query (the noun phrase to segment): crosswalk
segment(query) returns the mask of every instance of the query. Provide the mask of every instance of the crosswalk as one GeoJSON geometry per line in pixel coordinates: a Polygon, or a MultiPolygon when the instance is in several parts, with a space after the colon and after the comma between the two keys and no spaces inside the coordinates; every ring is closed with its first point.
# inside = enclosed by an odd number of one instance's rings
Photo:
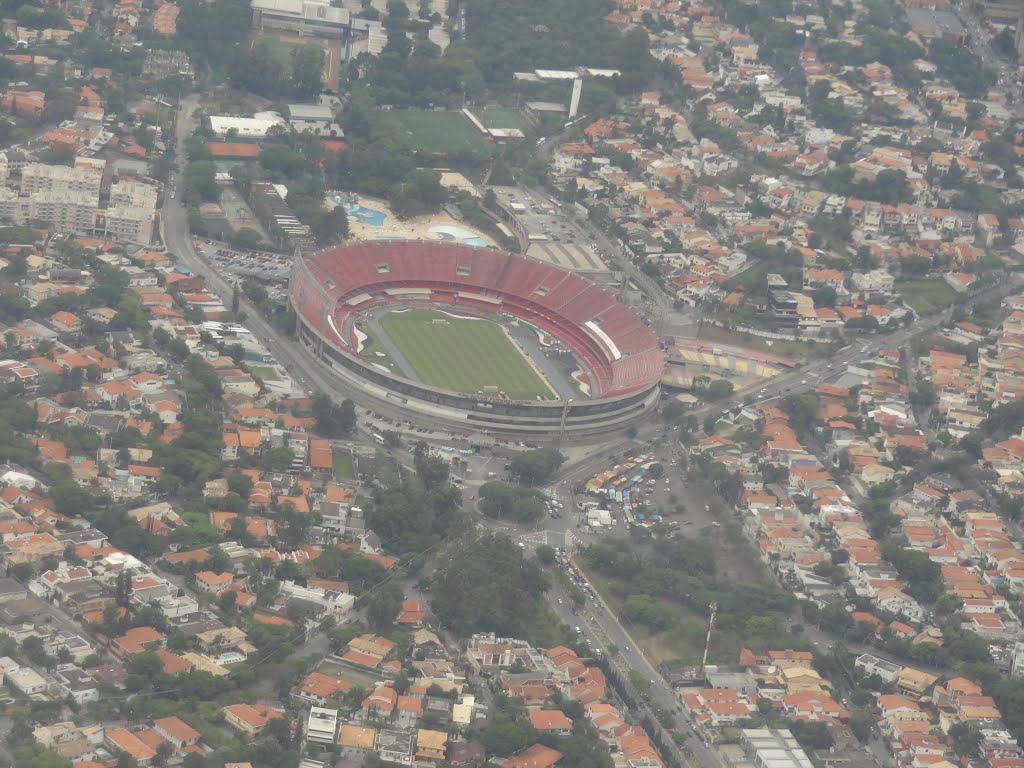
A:
{"type": "Polygon", "coordinates": [[[570,530],[562,531],[554,531],[543,530],[521,534],[520,541],[530,546],[539,546],[546,545],[571,550],[584,545],[583,541],[577,534],[570,530]]]}
{"type": "MultiPolygon", "coordinates": [[[[549,531],[543,530],[524,534],[519,538],[523,543],[536,546],[551,545],[549,541],[549,531]]],[[[554,546],[561,546],[561,544],[559,543],[554,546]]]]}

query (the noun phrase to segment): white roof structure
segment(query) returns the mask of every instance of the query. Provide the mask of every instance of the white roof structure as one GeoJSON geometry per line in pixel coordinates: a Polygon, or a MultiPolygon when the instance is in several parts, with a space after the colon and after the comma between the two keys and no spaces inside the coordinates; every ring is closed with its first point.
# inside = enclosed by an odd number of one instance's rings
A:
{"type": "Polygon", "coordinates": [[[318,121],[330,123],[334,120],[334,113],[330,106],[317,104],[304,104],[297,103],[293,104],[288,104],[288,109],[291,120],[314,122],[318,121]]]}
{"type": "Polygon", "coordinates": [[[310,711],[307,722],[306,735],[307,741],[331,744],[335,743],[339,718],[338,710],[313,706],[310,711]]]}
{"type": "Polygon", "coordinates": [[[287,128],[288,124],[281,115],[275,112],[261,112],[250,118],[244,117],[212,115],[209,119],[212,131],[219,136],[225,136],[230,130],[235,130],[240,138],[260,138],[265,137],[270,129],[276,126],[287,128]]]}

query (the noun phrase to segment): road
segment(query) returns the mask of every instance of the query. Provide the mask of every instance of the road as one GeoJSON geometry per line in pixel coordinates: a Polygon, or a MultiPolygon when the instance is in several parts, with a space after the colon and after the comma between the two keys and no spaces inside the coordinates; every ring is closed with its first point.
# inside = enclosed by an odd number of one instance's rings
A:
{"type": "MultiPolygon", "coordinates": [[[[724,764],[715,752],[709,748],[695,726],[686,716],[676,717],[676,713],[682,713],[679,697],[658,671],[638,649],[626,630],[605,603],[599,592],[595,590],[584,607],[576,611],[568,595],[559,583],[547,595],[557,615],[569,626],[579,627],[581,637],[590,641],[593,647],[602,649],[603,654],[614,644],[619,652],[608,660],[620,677],[638,700],[643,699],[628,680],[630,671],[638,672],[651,682],[648,697],[673,715],[673,720],[684,722],[683,728],[674,721],[673,728],[688,735],[685,750],[690,754],[689,759],[675,748],[676,756],[684,765],[692,764],[693,757],[705,768],[722,768],[724,764]]],[[[675,747],[670,734],[658,725],[664,742],[675,747]]],[[[659,722],[653,712],[647,710],[646,715],[655,723],[659,722]]]]}
{"type": "MultiPolygon", "coordinates": [[[[886,336],[868,336],[852,342],[831,358],[814,361],[800,368],[772,379],[757,394],[757,401],[764,402],[780,398],[791,391],[810,388],[839,374],[847,364],[869,357],[883,347],[901,347],[914,336],[931,330],[949,318],[948,311],[926,320],[918,320],[910,327],[886,336]]],[[[628,669],[639,671],[652,681],[650,696],[672,713],[678,710],[677,697],[663,677],[638,650],[628,633],[596,594],[584,620],[591,637],[601,635],[620,649],[621,657],[612,661],[623,669],[622,677],[628,681],[628,669]]],[[[246,323],[281,364],[285,365],[307,389],[350,396],[358,402],[367,400],[359,391],[346,391],[346,385],[303,351],[295,341],[282,335],[251,307],[246,323]]],[[[634,438],[611,439],[582,460],[563,469],[553,488],[554,493],[568,499],[575,484],[606,467],[625,451],[651,452],[651,442],[659,439],[671,445],[660,450],[674,453],[676,449],[673,432],[664,425],[649,422],[639,425],[634,438]]],[[[182,202],[184,190],[181,171],[174,171],[171,181],[183,192],[176,199],[166,200],[161,219],[164,244],[194,273],[205,278],[209,290],[217,294],[226,304],[232,299],[233,287],[195,252],[188,228],[187,212],[182,202]]],[[[187,158],[185,143],[194,128],[192,113],[200,99],[194,95],[182,100],[176,127],[176,150],[178,158],[187,158]]],[[[703,768],[721,768],[721,761],[687,722],[688,746],[703,768]]],[[[580,521],[576,515],[570,514],[562,518],[547,520],[539,529],[564,538],[570,527],[580,521]]],[[[580,619],[571,613],[569,600],[556,590],[552,595],[553,606],[570,626],[576,626],[580,619]]],[[[705,405],[691,412],[699,419],[743,403],[743,398],[737,397],[730,402],[705,405]]],[[[404,413],[375,400],[373,406],[378,415],[404,420],[404,413]]],[[[587,236],[610,248],[611,244],[587,223],[587,236]]],[[[631,276],[636,268],[626,257],[623,262],[631,276]]],[[[1010,289],[1012,280],[989,291],[1010,289]]],[[[687,496],[681,495],[690,510],[695,506],[687,496]]],[[[646,276],[638,276],[636,281],[646,288],[646,276]]],[[[672,743],[669,735],[664,733],[665,743],[672,743]]],[[[473,484],[483,482],[479,476],[473,484]]],[[[472,508],[471,497],[466,504],[472,508]]]]}
{"type": "Polygon", "coordinates": [[[971,50],[982,62],[987,67],[995,71],[999,79],[995,87],[999,91],[1007,98],[1007,106],[1016,118],[1024,118],[1024,102],[1017,98],[1022,82],[1019,69],[996,52],[992,44],[992,37],[974,12],[971,4],[962,1],[955,4],[955,10],[969,33],[968,44],[971,50]]]}

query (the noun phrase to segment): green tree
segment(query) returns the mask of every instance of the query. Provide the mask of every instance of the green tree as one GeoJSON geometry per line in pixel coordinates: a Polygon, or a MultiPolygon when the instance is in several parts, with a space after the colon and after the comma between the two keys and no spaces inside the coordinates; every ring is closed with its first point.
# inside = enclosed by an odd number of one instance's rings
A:
{"type": "Polygon", "coordinates": [[[451,626],[458,632],[491,631],[507,636],[530,636],[534,630],[533,624],[541,608],[541,598],[548,584],[536,566],[524,558],[522,550],[506,537],[485,532],[472,547],[449,560],[436,572],[432,604],[435,612],[444,624],[451,626]]]}
{"type": "Polygon", "coordinates": [[[325,58],[324,50],[320,46],[312,44],[307,44],[292,49],[291,76],[292,91],[295,95],[308,97],[318,95],[323,87],[323,74],[325,58]]]}
{"type": "Polygon", "coordinates": [[[511,476],[526,485],[540,485],[551,479],[564,462],[565,458],[557,449],[546,447],[518,453],[511,461],[510,472],[511,476]]]}
{"type": "Polygon", "coordinates": [[[388,632],[392,627],[402,607],[403,595],[401,587],[393,581],[389,581],[376,589],[367,600],[366,615],[371,629],[380,634],[388,632]]]}
{"type": "Polygon", "coordinates": [[[480,488],[481,510],[490,517],[522,523],[535,522],[544,517],[544,494],[533,489],[516,487],[500,482],[487,482],[480,488]]]}

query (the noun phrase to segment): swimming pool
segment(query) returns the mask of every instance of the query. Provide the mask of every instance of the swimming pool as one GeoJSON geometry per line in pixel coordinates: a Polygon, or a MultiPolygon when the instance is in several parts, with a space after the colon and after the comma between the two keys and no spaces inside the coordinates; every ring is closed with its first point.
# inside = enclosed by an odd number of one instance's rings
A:
{"type": "Polygon", "coordinates": [[[232,663],[244,660],[245,658],[242,654],[234,651],[228,651],[220,655],[220,661],[225,664],[232,663]]]}
{"type": "Polygon", "coordinates": [[[452,225],[438,225],[430,228],[429,232],[440,240],[447,241],[460,241],[471,246],[484,247],[488,244],[485,240],[477,236],[475,232],[464,228],[452,225]]]}
{"type": "Polygon", "coordinates": [[[354,220],[365,225],[377,227],[382,226],[387,217],[383,212],[344,202],[340,196],[333,196],[334,202],[342,206],[350,220],[354,220]]]}

